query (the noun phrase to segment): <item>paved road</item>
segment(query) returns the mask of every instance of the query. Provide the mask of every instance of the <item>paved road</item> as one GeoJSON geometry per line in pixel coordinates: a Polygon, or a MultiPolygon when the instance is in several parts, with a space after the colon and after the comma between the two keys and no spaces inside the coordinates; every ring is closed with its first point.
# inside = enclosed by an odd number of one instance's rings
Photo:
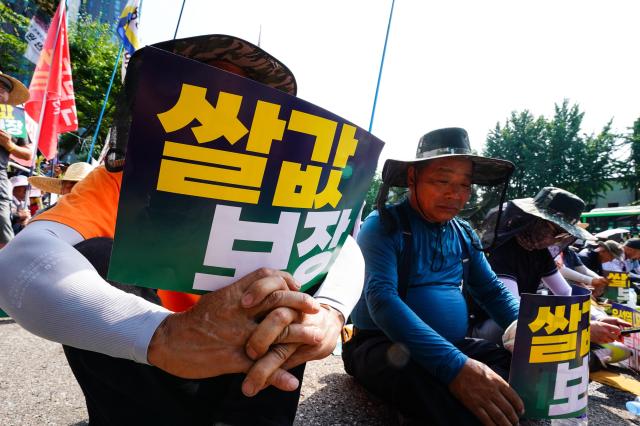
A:
{"type": "MultiPolygon", "coordinates": [[[[0,425],[87,425],[87,415],[82,395],[65,360],[60,345],[35,337],[22,329],[11,320],[0,320],[0,425]]],[[[301,399],[295,425],[366,425],[377,426],[397,424],[395,415],[383,404],[370,398],[344,371],[339,357],[331,356],[327,359],[309,363],[306,370],[301,399]]],[[[592,425],[612,425],[639,424],[624,408],[624,403],[634,396],[614,390],[593,382],[590,386],[590,403],[589,420],[592,425]]]]}

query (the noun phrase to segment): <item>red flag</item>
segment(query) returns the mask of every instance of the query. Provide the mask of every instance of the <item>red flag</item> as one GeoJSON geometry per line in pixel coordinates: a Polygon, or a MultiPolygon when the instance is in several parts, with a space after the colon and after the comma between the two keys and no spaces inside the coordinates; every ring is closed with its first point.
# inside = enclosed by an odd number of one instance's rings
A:
{"type": "Polygon", "coordinates": [[[56,155],[58,134],[78,129],[78,125],[71,69],[70,56],[67,35],[66,14],[64,8],[64,2],[61,2],[49,27],[45,43],[29,87],[30,99],[25,105],[25,110],[27,117],[27,130],[32,141],[36,142],[38,123],[41,127],[37,146],[44,156],[49,160],[56,155]],[[42,104],[46,97],[44,112],[41,119],[42,104]]]}

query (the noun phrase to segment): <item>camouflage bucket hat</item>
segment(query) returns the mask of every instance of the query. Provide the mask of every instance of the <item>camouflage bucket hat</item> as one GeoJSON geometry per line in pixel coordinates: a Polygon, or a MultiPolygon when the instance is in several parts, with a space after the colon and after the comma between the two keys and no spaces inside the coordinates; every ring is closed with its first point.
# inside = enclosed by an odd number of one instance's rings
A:
{"type": "Polygon", "coordinates": [[[610,253],[615,259],[622,260],[624,259],[624,254],[623,250],[622,245],[613,240],[607,240],[603,242],[601,241],[597,243],[598,248],[602,249],[610,253]]]}
{"type": "Polygon", "coordinates": [[[580,198],[572,193],[562,189],[553,187],[545,187],[533,198],[514,199],[510,202],[524,212],[551,222],[561,227],[567,232],[577,238],[584,240],[595,240],[593,235],[578,225],[580,221],[580,216],[585,207],[584,201],[580,198]]]}
{"type": "Polygon", "coordinates": [[[232,36],[214,34],[160,42],[152,46],[201,62],[207,63],[211,61],[226,61],[243,69],[251,79],[294,96],[297,92],[297,85],[293,73],[281,62],[259,47],[245,40],[232,36]]]}
{"type": "Polygon", "coordinates": [[[246,73],[248,78],[291,95],[296,96],[297,86],[293,73],[281,62],[259,47],[237,37],[226,35],[204,35],[182,39],[165,41],[137,50],[129,62],[123,90],[116,104],[113,123],[109,138],[109,150],[105,158],[105,165],[110,172],[117,172],[123,170],[131,120],[131,113],[130,109],[138,83],[139,69],[144,59],[144,52],[150,48],[156,48],[200,62],[223,61],[228,62],[240,68],[246,73]]]}

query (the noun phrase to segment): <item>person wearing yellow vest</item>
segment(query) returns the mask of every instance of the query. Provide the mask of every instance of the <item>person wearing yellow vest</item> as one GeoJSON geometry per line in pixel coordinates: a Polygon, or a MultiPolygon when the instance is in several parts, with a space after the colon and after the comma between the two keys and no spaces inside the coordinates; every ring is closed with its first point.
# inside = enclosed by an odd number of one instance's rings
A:
{"type": "MultiPolygon", "coordinates": [[[[305,361],[327,357],[334,348],[344,321],[359,298],[364,276],[364,260],[353,239],[348,239],[321,287],[313,296],[299,292],[299,286],[288,273],[261,268],[229,286],[200,297],[117,285],[104,280],[114,231],[125,147],[115,145],[106,156],[106,167],[98,167],[61,199],[55,207],[40,215],[9,245],[0,252],[0,267],[5,277],[0,288],[0,306],[26,329],[45,338],[63,343],[70,365],[84,392],[91,424],[291,424],[295,416],[305,361]]],[[[295,96],[296,79],[286,66],[257,46],[233,36],[211,35],[160,43],[153,46],[234,72],[295,96]]],[[[135,54],[128,68],[127,85],[132,80],[136,67],[135,54]]]]}

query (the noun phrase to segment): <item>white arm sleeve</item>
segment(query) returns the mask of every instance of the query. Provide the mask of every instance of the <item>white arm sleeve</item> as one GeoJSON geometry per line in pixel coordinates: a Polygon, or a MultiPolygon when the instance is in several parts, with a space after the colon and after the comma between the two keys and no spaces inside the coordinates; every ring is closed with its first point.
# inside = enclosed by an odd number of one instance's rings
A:
{"type": "Polygon", "coordinates": [[[568,296],[572,294],[572,290],[570,286],[558,271],[553,274],[542,278],[543,283],[549,288],[554,295],[563,296],[568,296]]]}
{"type": "Polygon", "coordinates": [[[520,300],[520,296],[517,282],[511,277],[502,276],[498,276],[500,280],[510,292],[518,301],[520,300]]]}
{"type": "Polygon", "coordinates": [[[329,271],[323,283],[314,296],[320,302],[328,305],[341,312],[345,320],[347,319],[359,299],[361,295],[364,283],[364,272],[365,266],[363,257],[359,247],[353,238],[349,235],[338,256],[329,271]]]}
{"type": "Polygon", "coordinates": [[[583,274],[593,278],[598,277],[599,277],[599,275],[590,269],[583,265],[582,265],[575,267],[575,270],[583,274]]]}
{"type": "Polygon", "coordinates": [[[564,266],[558,269],[563,278],[588,285],[591,285],[592,277],[588,276],[570,268],[564,266]]]}
{"type": "Polygon", "coordinates": [[[0,251],[0,270],[3,274],[0,289],[0,307],[24,328],[37,335],[63,344],[147,364],[147,349],[154,332],[170,311],[140,298],[117,289],[101,278],[92,266],[73,246],[84,239],[75,231],[65,225],[48,221],[37,221],[25,228],[13,241],[0,251]]]}

